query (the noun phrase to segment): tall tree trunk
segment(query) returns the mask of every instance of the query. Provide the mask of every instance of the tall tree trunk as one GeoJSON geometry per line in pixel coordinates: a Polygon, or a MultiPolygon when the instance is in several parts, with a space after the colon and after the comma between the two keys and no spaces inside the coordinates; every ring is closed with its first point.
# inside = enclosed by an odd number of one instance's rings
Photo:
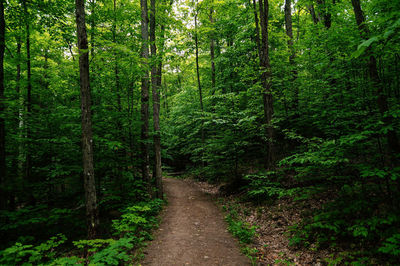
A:
{"type": "Polygon", "coordinates": [[[160,111],[160,97],[159,92],[161,83],[161,79],[162,65],[157,61],[162,61],[157,57],[156,36],[156,0],[151,0],[150,13],[150,44],[152,60],[151,79],[152,88],[153,110],[154,141],[155,163],[155,177],[157,192],[156,194],[158,198],[163,198],[162,172],[161,153],[161,140],[159,119],[160,111]]]}
{"type": "MultiPolygon", "coordinates": [[[[196,0],[195,13],[194,19],[195,25],[195,32],[194,36],[195,40],[195,52],[196,66],[197,82],[199,93],[200,106],[202,115],[204,111],[203,100],[202,90],[200,77],[199,66],[199,53],[198,42],[197,21],[198,15],[197,4],[197,0],[196,0]]],[[[201,158],[202,166],[204,166],[204,157],[203,159],[204,153],[204,145],[205,141],[204,130],[204,124],[202,121],[201,126],[201,139],[202,147],[201,158]]]]}
{"type": "Polygon", "coordinates": [[[0,0],[0,209],[5,209],[7,203],[7,199],[6,194],[4,190],[6,178],[6,157],[5,126],[5,103],[4,88],[5,90],[4,81],[4,64],[5,42],[5,28],[4,5],[4,0],[0,0]]]}
{"type": "MultiPolygon", "coordinates": [[[[117,107],[119,112],[121,112],[121,107],[120,87],[119,72],[118,61],[118,57],[115,47],[114,50],[114,72],[115,84],[117,95],[117,107]]],[[[116,38],[116,33],[117,15],[116,13],[117,9],[117,5],[116,0],[113,0],[113,7],[114,15],[112,29],[112,34],[113,42],[116,46],[117,43],[116,38]]],[[[122,126],[120,126],[120,127],[122,131],[122,126]]]]}
{"type": "MultiPolygon", "coordinates": [[[[213,12],[214,14],[213,6],[211,6],[210,10],[209,21],[210,19],[210,24],[212,28],[210,44],[210,48],[211,68],[211,84],[212,94],[216,93],[215,92],[216,79],[215,66],[215,47],[214,21],[213,12]]],[[[213,2],[210,4],[213,5],[213,2]]]]}
{"type": "Polygon", "coordinates": [[[90,61],[93,60],[94,56],[95,38],[95,29],[96,25],[95,18],[95,7],[96,5],[95,0],[91,0],[90,3],[90,10],[91,14],[90,19],[90,28],[91,26],[90,35],[90,42],[91,46],[90,57],[90,61]]]}
{"type": "MultiPolygon", "coordinates": [[[[384,86],[379,76],[377,66],[377,62],[375,57],[372,53],[368,48],[367,53],[369,57],[368,66],[369,75],[373,85],[376,89],[377,99],[377,104],[385,126],[389,128],[386,135],[387,140],[389,149],[391,154],[390,158],[393,164],[395,160],[395,154],[400,152],[400,146],[397,134],[393,129],[390,129],[393,122],[393,117],[388,114],[389,108],[388,104],[387,97],[384,91],[384,86]]],[[[352,4],[355,15],[356,23],[357,23],[360,34],[363,39],[367,39],[371,36],[368,28],[365,22],[365,17],[363,12],[361,8],[360,0],[352,0],[352,4]]]]}
{"type": "MultiPolygon", "coordinates": [[[[18,135],[19,139],[18,144],[17,170],[17,179],[18,184],[23,182],[24,168],[24,163],[26,160],[24,146],[23,136],[24,136],[23,132],[24,122],[24,98],[21,92],[21,49],[22,45],[21,43],[21,39],[18,34],[16,38],[17,45],[16,58],[17,62],[16,71],[17,71],[16,76],[16,91],[18,99],[18,135]]],[[[13,195],[12,202],[14,206],[10,206],[13,210],[15,207],[15,198],[13,195]]]]}
{"type": "Polygon", "coordinates": [[[264,89],[263,94],[263,102],[265,122],[267,130],[268,142],[268,146],[267,167],[272,168],[274,164],[275,158],[275,144],[274,146],[275,133],[272,124],[271,124],[274,112],[273,103],[273,99],[271,87],[271,69],[269,57],[268,25],[269,5],[268,0],[259,0],[260,17],[261,31],[261,35],[262,39],[260,47],[260,65],[262,73],[261,74],[261,82],[264,89]]]}
{"type": "Polygon", "coordinates": [[[298,87],[294,83],[297,78],[297,72],[295,68],[295,62],[294,62],[296,55],[294,47],[293,38],[292,16],[291,5],[291,0],[285,0],[285,24],[286,34],[288,37],[288,47],[290,52],[289,61],[292,76],[290,80],[294,87],[293,109],[297,112],[299,103],[298,100],[298,92],[299,94],[298,87]]]}
{"type": "MultiPolygon", "coordinates": [[[[27,59],[26,57],[27,71],[27,99],[26,103],[27,107],[26,124],[27,124],[26,129],[26,136],[27,140],[26,151],[26,171],[25,175],[27,182],[31,182],[31,142],[31,128],[32,120],[31,122],[32,114],[32,101],[31,97],[32,93],[31,70],[31,64],[30,41],[30,26],[29,15],[27,5],[27,0],[23,0],[23,4],[25,16],[26,22],[25,20],[26,26],[25,24],[26,30],[26,53],[27,59]]],[[[31,204],[36,201],[31,193],[30,198],[31,204]]]]}
{"type": "MultiPolygon", "coordinates": [[[[114,73],[115,87],[117,99],[117,110],[119,115],[116,120],[116,126],[120,135],[115,137],[120,138],[123,143],[125,142],[124,134],[123,131],[123,127],[121,119],[122,110],[121,97],[121,90],[119,73],[118,58],[118,54],[115,47],[113,52],[114,58],[114,73]]],[[[119,189],[123,194],[124,188],[122,181],[122,174],[123,169],[122,165],[126,157],[126,152],[124,148],[116,150],[117,164],[117,171],[116,175],[117,179],[116,181],[119,189]]],[[[114,45],[118,44],[116,38],[117,32],[117,0],[113,0],[113,12],[112,37],[114,45]]]]}
{"type": "Polygon", "coordinates": [[[141,135],[141,142],[142,164],[142,177],[144,181],[150,184],[149,162],[149,146],[148,142],[149,136],[149,77],[148,64],[149,52],[148,43],[149,39],[148,24],[148,13],[147,0],[140,0],[141,10],[141,34],[142,40],[141,55],[143,62],[143,67],[144,71],[143,75],[141,79],[141,118],[142,122],[141,135]]]}
{"type": "Polygon", "coordinates": [[[259,23],[257,7],[256,0],[253,0],[254,17],[255,21],[256,40],[257,50],[259,58],[260,58],[261,52],[260,35],[259,23]]]}
{"type": "Polygon", "coordinates": [[[85,0],[76,0],[76,18],[79,56],[80,83],[81,99],[82,125],[82,143],[83,165],[84,184],[86,204],[86,213],[88,237],[90,239],[96,238],[99,222],[96,194],[93,159],[93,143],[92,132],[91,109],[91,97],[89,75],[89,55],[85,19],[85,10],[84,5],[85,0]]]}

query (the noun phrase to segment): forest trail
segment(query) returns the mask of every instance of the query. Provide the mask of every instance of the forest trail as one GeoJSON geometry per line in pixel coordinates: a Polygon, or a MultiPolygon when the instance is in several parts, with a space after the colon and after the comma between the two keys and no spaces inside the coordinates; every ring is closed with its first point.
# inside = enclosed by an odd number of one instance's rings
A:
{"type": "Polygon", "coordinates": [[[165,192],[169,203],[163,213],[161,225],[155,234],[154,239],[149,245],[145,253],[146,256],[141,265],[222,265],[251,265],[249,259],[240,253],[238,241],[235,240],[227,230],[227,226],[219,209],[212,201],[208,195],[201,191],[192,184],[182,180],[172,179],[164,179],[165,192]]]}

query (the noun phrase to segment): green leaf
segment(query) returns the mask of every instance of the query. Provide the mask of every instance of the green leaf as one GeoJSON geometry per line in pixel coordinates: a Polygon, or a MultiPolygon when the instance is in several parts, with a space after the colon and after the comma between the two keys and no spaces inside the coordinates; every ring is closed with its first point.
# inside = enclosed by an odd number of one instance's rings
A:
{"type": "Polygon", "coordinates": [[[357,50],[352,54],[352,58],[357,58],[363,54],[366,50],[368,48],[372,45],[371,44],[379,40],[378,36],[375,36],[363,42],[359,45],[357,50]]]}

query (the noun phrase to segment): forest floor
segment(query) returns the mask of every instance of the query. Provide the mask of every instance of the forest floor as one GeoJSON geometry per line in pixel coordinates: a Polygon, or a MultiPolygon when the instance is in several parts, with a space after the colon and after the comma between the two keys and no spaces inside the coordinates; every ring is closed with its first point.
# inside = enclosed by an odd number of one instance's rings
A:
{"type": "Polygon", "coordinates": [[[240,252],[239,243],[227,230],[227,225],[223,218],[223,214],[213,200],[212,196],[204,192],[193,182],[189,180],[182,180],[167,178],[164,181],[165,192],[168,200],[168,204],[162,214],[162,222],[145,252],[145,258],[141,265],[233,265],[251,265],[250,260],[240,252]]]}

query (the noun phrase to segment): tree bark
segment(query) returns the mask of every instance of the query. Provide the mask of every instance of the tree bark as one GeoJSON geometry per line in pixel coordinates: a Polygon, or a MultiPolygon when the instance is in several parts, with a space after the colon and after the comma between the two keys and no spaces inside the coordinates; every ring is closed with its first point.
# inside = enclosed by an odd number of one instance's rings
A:
{"type": "Polygon", "coordinates": [[[95,28],[96,24],[95,19],[95,7],[96,5],[95,0],[91,0],[90,3],[90,10],[91,14],[90,19],[90,28],[91,26],[90,37],[91,48],[90,55],[90,62],[93,60],[94,56],[95,38],[95,28]]]}
{"type": "MultiPolygon", "coordinates": [[[[376,57],[372,53],[370,49],[367,49],[367,54],[369,58],[368,63],[368,67],[369,75],[373,85],[376,89],[377,99],[377,104],[385,126],[390,127],[393,122],[393,117],[388,114],[389,108],[387,98],[387,96],[384,91],[384,86],[382,82],[378,73],[376,57]]],[[[356,21],[360,34],[363,39],[368,39],[370,36],[370,32],[365,22],[365,17],[363,12],[361,8],[360,0],[352,0],[352,4],[355,16],[356,21]]],[[[400,152],[400,146],[397,134],[393,129],[388,129],[386,136],[390,153],[390,159],[393,164],[395,161],[395,154],[400,152]]]]}
{"type": "MultiPolygon", "coordinates": [[[[27,0],[24,0],[23,3],[25,17],[26,21],[25,20],[26,34],[26,53],[27,75],[27,99],[26,103],[27,107],[26,122],[27,126],[26,127],[26,134],[27,142],[26,149],[25,176],[27,181],[31,183],[31,148],[30,150],[31,142],[31,135],[32,99],[32,93],[31,70],[31,64],[30,41],[30,28],[29,15],[27,5],[27,0]]],[[[32,203],[36,202],[32,195],[30,195],[32,203]]]]}
{"type": "MultiPolygon", "coordinates": [[[[210,43],[210,49],[211,69],[211,86],[212,94],[216,93],[215,92],[216,81],[215,64],[215,44],[214,35],[215,37],[214,30],[214,21],[213,12],[214,14],[213,6],[211,6],[210,11],[210,17],[209,15],[210,24],[212,28],[210,43]]],[[[213,3],[214,2],[210,3],[213,4],[213,3]]]]}
{"type": "Polygon", "coordinates": [[[294,83],[297,78],[297,72],[295,68],[295,62],[294,62],[296,55],[294,47],[293,36],[292,17],[291,0],[285,0],[285,24],[286,34],[288,37],[288,47],[290,52],[289,61],[289,65],[290,63],[292,77],[291,78],[291,82],[294,88],[293,110],[297,112],[298,108],[299,101],[298,100],[298,93],[299,95],[298,87],[294,83]]]}
{"type": "MultiPolygon", "coordinates": [[[[198,42],[197,21],[198,15],[197,4],[197,0],[196,0],[195,13],[194,19],[195,25],[195,32],[194,36],[195,42],[195,53],[196,65],[197,83],[199,92],[199,96],[200,106],[202,115],[204,111],[203,100],[202,90],[200,77],[199,66],[199,51],[198,42]]],[[[204,134],[204,130],[203,121],[201,124],[201,141],[202,145],[201,160],[202,166],[204,166],[204,158],[203,158],[205,138],[204,134]]]]}
{"type": "MultiPolygon", "coordinates": [[[[114,74],[115,88],[117,99],[117,110],[120,115],[122,113],[121,94],[121,89],[119,71],[118,58],[118,54],[114,46],[113,56],[114,54],[114,74]]],[[[124,191],[122,180],[123,176],[123,167],[122,167],[124,160],[126,157],[126,152],[124,148],[116,150],[117,163],[117,167],[116,180],[117,186],[122,194],[124,191]]],[[[117,43],[116,34],[117,36],[117,0],[113,0],[113,13],[112,36],[114,45],[118,44],[117,43]]],[[[123,130],[123,126],[119,115],[116,120],[116,126],[120,135],[115,137],[120,138],[124,144],[125,140],[123,130]]]]}
{"type": "Polygon", "coordinates": [[[154,141],[155,163],[155,178],[157,191],[156,196],[161,199],[163,198],[162,170],[161,153],[161,140],[159,119],[160,111],[160,97],[159,92],[161,84],[161,78],[162,66],[160,58],[157,57],[156,34],[156,0],[151,0],[150,3],[150,46],[152,59],[151,80],[152,88],[153,110],[154,141]]]}
{"type": "Polygon", "coordinates": [[[147,0],[140,0],[141,10],[141,36],[142,38],[141,55],[143,62],[143,67],[144,71],[143,75],[141,79],[141,118],[142,122],[141,135],[141,142],[142,164],[142,177],[144,181],[150,184],[149,162],[149,146],[148,142],[149,136],[149,75],[148,66],[149,52],[148,43],[149,39],[148,24],[148,13],[147,0]]]}
{"type": "Polygon", "coordinates": [[[268,154],[266,159],[267,166],[270,170],[273,167],[275,159],[275,144],[274,146],[275,133],[272,124],[271,124],[274,113],[273,103],[273,99],[271,87],[271,69],[269,57],[268,25],[269,5],[268,0],[259,0],[260,17],[261,31],[261,36],[262,38],[260,48],[260,65],[262,73],[261,74],[261,81],[263,88],[263,102],[265,122],[267,131],[268,143],[268,154]]]}
{"type": "Polygon", "coordinates": [[[84,184],[86,204],[86,213],[88,237],[90,239],[96,238],[98,231],[99,222],[94,172],[93,157],[93,143],[92,132],[91,109],[91,97],[89,75],[89,54],[85,18],[84,0],[76,0],[76,17],[79,57],[80,82],[82,122],[82,143],[83,165],[84,184]]]}
{"type": "Polygon", "coordinates": [[[254,17],[255,21],[256,40],[257,50],[259,58],[260,58],[261,51],[260,36],[259,22],[257,9],[256,0],[253,0],[254,17]]]}
{"type": "Polygon", "coordinates": [[[4,0],[0,0],[0,209],[5,209],[7,205],[7,199],[6,194],[4,189],[5,185],[7,171],[6,166],[6,157],[5,126],[5,103],[4,88],[5,90],[4,81],[4,64],[5,42],[5,28],[4,5],[4,0]]]}

